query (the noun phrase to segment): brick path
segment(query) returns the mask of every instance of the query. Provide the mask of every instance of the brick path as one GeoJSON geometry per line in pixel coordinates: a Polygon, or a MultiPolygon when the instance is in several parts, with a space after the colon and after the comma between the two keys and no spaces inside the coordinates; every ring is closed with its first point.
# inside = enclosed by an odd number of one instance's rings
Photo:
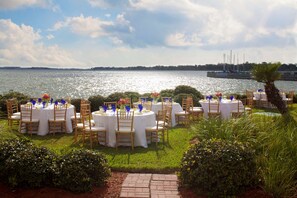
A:
{"type": "Polygon", "coordinates": [[[122,185],[122,187],[120,197],[139,198],[179,198],[180,196],[178,190],[178,179],[176,175],[170,174],[139,174],[135,173],[137,174],[128,174],[122,185]]]}

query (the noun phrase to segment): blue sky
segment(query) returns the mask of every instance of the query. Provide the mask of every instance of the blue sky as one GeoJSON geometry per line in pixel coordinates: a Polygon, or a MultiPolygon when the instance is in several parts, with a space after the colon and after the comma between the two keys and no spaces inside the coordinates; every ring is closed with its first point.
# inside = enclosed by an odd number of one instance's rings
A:
{"type": "Polygon", "coordinates": [[[240,63],[244,61],[253,62],[271,62],[280,61],[284,63],[297,63],[297,0],[291,0],[192,0],[0,0],[0,66],[18,65],[25,66],[74,67],[117,66],[189,65],[230,62],[230,49],[233,53],[232,62],[240,63]]]}

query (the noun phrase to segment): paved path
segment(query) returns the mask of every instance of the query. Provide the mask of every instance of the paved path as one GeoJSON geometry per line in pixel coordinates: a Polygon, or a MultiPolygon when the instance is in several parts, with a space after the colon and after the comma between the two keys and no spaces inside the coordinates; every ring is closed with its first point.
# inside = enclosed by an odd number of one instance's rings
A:
{"type": "Polygon", "coordinates": [[[176,175],[172,174],[142,174],[134,173],[132,174],[128,174],[122,185],[122,187],[120,197],[139,198],[179,198],[180,196],[178,190],[178,179],[176,175]]]}

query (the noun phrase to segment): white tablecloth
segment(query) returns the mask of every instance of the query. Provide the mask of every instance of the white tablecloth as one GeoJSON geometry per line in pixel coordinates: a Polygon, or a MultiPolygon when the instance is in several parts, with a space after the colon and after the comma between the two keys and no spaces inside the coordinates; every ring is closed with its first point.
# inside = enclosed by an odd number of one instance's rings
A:
{"type": "MultiPolygon", "coordinates": [[[[233,111],[237,111],[238,103],[238,101],[236,100],[230,101],[232,100],[226,100],[222,99],[220,103],[219,109],[221,112],[221,117],[224,119],[229,119],[231,116],[231,112],[233,111]]],[[[208,100],[200,100],[199,102],[201,105],[204,111],[204,117],[208,118],[209,101],[208,100]]],[[[219,101],[213,100],[210,101],[212,103],[218,102],[219,101]]],[[[241,101],[239,101],[241,106],[243,107],[243,105],[241,101]]]]}
{"type": "MultiPolygon", "coordinates": [[[[254,98],[256,100],[263,100],[267,101],[267,97],[265,92],[253,92],[254,98]]],[[[280,93],[281,96],[283,100],[286,100],[286,94],[284,93],[280,93]]]]}
{"type": "MultiPolygon", "coordinates": [[[[147,144],[146,137],[145,128],[147,127],[151,127],[156,125],[156,120],[154,112],[150,111],[151,112],[146,112],[140,113],[137,111],[135,111],[134,118],[135,139],[134,142],[135,146],[141,146],[147,148],[147,144]]],[[[107,132],[107,142],[108,146],[115,147],[116,141],[115,128],[116,130],[117,124],[117,118],[115,113],[110,110],[109,109],[106,113],[98,112],[94,112],[92,113],[94,121],[95,121],[95,126],[102,126],[106,128],[107,132]]]]}
{"type": "MultiPolygon", "coordinates": [[[[172,103],[172,127],[176,126],[175,115],[175,113],[183,111],[183,110],[180,104],[178,103],[172,103]]],[[[152,110],[156,115],[160,109],[161,111],[162,109],[162,102],[157,102],[159,103],[153,103],[152,106],[152,110]]],[[[136,106],[137,106],[138,103],[133,104],[136,106]]]]}
{"type": "MultiPolygon", "coordinates": [[[[39,126],[37,134],[40,135],[44,135],[48,134],[48,120],[54,118],[54,105],[52,104],[45,108],[42,107],[42,105],[35,105],[32,110],[32,118],[35,119],[39,119],[39,126]]],[[[66,123],[66,131],[69,133],[71,133],[73,129],[72,130],[71,116],[74,116],[74,107],[72,104],[71,106],[67,108],[66,123]]]]}

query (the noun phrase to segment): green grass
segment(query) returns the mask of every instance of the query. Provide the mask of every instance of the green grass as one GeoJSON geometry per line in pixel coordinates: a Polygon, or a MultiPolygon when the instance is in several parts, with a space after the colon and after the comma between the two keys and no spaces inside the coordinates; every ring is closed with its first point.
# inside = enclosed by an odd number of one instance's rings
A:
{"type": "MultiPolygon", "coordinates": [[[[109,164],[113,170],[117,170],[133,172],[141,171],[142,172],[172,172],[178,170],[183,154],[189,148],[189,140],[193,137],[186,128],[174,128],[169,131],[169,142],[161,143],[156,147],[155,143],[151,144],[148,148],[136,147],[132,151],[130,147],[126,147],[112,148],[99,145],[95,145],[92,150],[103,153],[107,157],[109,164]]],[[[75,149],[91,149],[88,140],[83,146],[82,142],[74,143],[74,138],[73,134],[61,134],[41,136],[35,135],[23,135],[18,133],[16,128],[11,131],[8,129],[6,120],[2,120],[0,123],[0,139],[4,139],[20,137],[24,137],[30,140],[35,144],[39,146],[43,146],[58,154],[63,154],[75,149]]]]}

